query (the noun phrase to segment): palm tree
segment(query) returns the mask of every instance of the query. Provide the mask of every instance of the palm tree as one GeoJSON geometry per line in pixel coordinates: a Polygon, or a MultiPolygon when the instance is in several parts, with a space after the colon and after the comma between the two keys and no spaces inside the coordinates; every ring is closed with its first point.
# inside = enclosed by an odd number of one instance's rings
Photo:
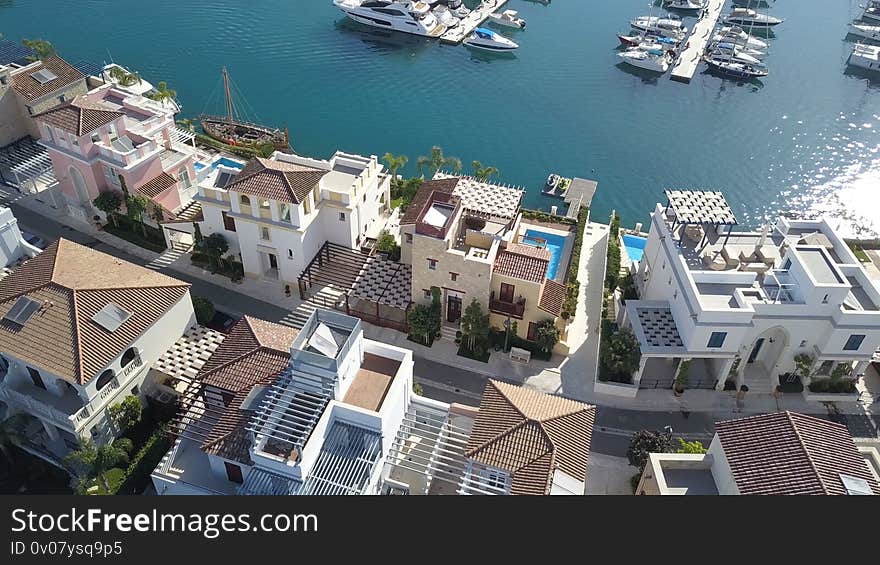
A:
{"type": "Polygon", "coordinates": [[[155,101],[161,102],[170,101],[176,99],[176,90],[170,89],[165,81],[160,81],[156,87],[156,91],[148,96],[155,101]]]}
{"type": "Polygon", "coordinates": [[[392,183],[397,185],[397,172],[401,167],[405,166],[408,161],[408,157],[404,155],[394,155],[387,151],[383,158],[388,167],[392,177],[392,183]]]}
{"type": "Polygon", "coordinates": [[[433,175],[443,167],[452,167],[454,175],[461,174],[462,166],[461,160],[455,157],[445,157],[442,148],[438,146],[433,146],[431,152],[431,156],[420,156],[417,161],[417,167],[421,175],[423,167],[427,166],[433,175]]]}
{"type": "Polygon", "coordinates": [[[483,167],[482,163],[475,159],[472,163],[474,178],[482,182],[486,182],[492,175],[500,175],[500,171],[496,168],[492,166],[483,167]]]}
{"type": "Polygon", "coordinates": [[[11,467],[13,460],[13,453],[10,446],[16,445],[23,439],[23,435],[22,431],[25,423],[25,416],[22,414],[15,414],[8,417],[0,423],[0,449],[7,464],[11,467]]]}
{"type": "Polygon", "coordinates": [[[68,455],[67,460],[77,467],[82,474],[81,481],[85,482],[91,479],[96,479],[108,494],[110,493],[110,486],[105,474],[118,465],[128,465],[129,455],[133,448],[131,440],[127,438],[120,438],[112,443],[97,446],[89,439],[84,439],[77,450],[68,455]]]}

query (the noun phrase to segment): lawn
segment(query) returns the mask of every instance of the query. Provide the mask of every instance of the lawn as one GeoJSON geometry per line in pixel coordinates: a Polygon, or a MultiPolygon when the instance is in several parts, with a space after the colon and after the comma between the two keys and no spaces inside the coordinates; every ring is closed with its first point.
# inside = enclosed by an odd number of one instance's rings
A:
{"type": "MultiPolygon", "coordinates": [[[[125,478],[125,470],[117,467],[111,469],[105,474],[111,493],[115,493],[125,478]]],[[[87,488],[86,492],[91,495],[105,495],[110,494],[100,485],[102,484],[96,478],[91,485],[87,488]]]]}

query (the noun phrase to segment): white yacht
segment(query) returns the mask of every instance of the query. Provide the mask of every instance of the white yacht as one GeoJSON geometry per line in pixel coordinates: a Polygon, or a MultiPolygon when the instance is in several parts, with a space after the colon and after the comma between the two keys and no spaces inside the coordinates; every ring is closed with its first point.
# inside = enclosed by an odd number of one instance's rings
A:
{"type": "Polygon", "coordinates": [[[680,43],[674,39],[663,36],[638,36],[641,38],[636,42],[635,46],[645,51],[656,50],[661,50],[673,53],[675,53],[680,43]]]}
{"type": "Polygon", "coordinates": [[[518,44],[507,38],[487,28],[477,27],[463,42],[464,45],[474,48],[494,52],[509,52],[518,48],[518,44]]]}
{"type": "Polygon", "coordinates": [[[862,16],[862,20],[867,20],[880,21],[880,0],[870,0],[867,5],[860,5],[864,10],[862,16]]]}
{"type": "Polygon", "coordinates": [[[464,4],[463,0],[447,0],[446,5],[456,17],[462,19],[468,16],[472,11],[464,4]]]}
{"type": "Polygon", "coordinates": [[[703,10],[708,3],[708,0],[664,0],[663,6],[668,9],[674,9],[683,11],[696,12],[703,10]]]}
{"type": "Polygon", "coordinates": [[[525,29],[526,23],[522,18],[518,17],[518,12],[514,10],[505,10],[500,13],[493,13],[489,15],[490,22],[499,25],[521,29],[525,29]]]}
{"type": "Polygon", "coordinates": [[[754,37],[738,26],[723,26],[720,30],[716,32],[712,39],[714,41],[728,41],[732,42],[755,49],[764,50],[769,46],[766,42],[758,38],[754,37]]]}
{"type": "Polygon", "coordinates": [[[749,28],[769,28],[777,25],[783,22],[782,19],[760,13],[755,10],[748,8],[735,8],[724,18],[724,22],[749,28]]]}
{"type": "Polygon", "coordinates": [[[623,60],[623,61],[630,65],[640,68],[661,73],[665,73],[669,68],[672,58],[670,53],[661,49],[645,50],[635,47],[618,54],[623,60]]]}
{"type": "Polygon", "coordinates": [[[440,4],[434,7],[432,11],[439,23],[443,25],[448,29],[458,26],[460,22],[460,18],[456,17],[447,6],[440,4]]]}
{"type": "Polygon", "coordinates": [[[759,67],[721,57],[710,57],[705,60],[710,69],[722,74],[739,78],[750,79],[764,77],[768,75],[768,70],[764,67],[759,67]]]}
{"type": "Polygon", "coordinates": [[[432,12],[428,3],[423,0],[404,1],[400,0],[333,0],[333,3],[351,19],[362,24],[380,28],[431,37],[439,37],[447,30],[446,26],[439,22],[432,12]]]}
{"type": "Polygon", "coordinates": [[[880,47],[871,45],[859,44],[855,44],[849,58],[848,63],[854,66],[878,72],[880,72],[880,47]]]}
{"type": "Polygon", "coordinates": [[[763,64],[759,59],[745,52],[740,48],[732,43],[723,42],[712,44],[707,48],[707,55],[711,58],[718,58],[748,64],[754,66],[762,66],[763,64]]]}
{"type": "Polygon", "coordinates": [[[874,25],[851,23],[849,27],[849,31],[851,34],[875,41],[880,41],[880,25],[874,25]]]}
{"type": "Polygon", "coordinates": [[[756,61],[763,60],[766,56],[766,52],[737,44],[731,41],[711,41],[707,47],[707,53],[719,52],[725,55],[730,54],[737,54],[747,56],[749,59],[745,59],[745,62],[753,62],[750,58],[756,61]]]}
{"type": "Polygon", "coordinates": [[[687,29],[679,18],[675,18],[671,17],[663,18],[655,16],[641,16],[630,21],[632,29],[633,28],[646,33],[654,33],[678,40],[682,40],[687,33],[687,29]]]}

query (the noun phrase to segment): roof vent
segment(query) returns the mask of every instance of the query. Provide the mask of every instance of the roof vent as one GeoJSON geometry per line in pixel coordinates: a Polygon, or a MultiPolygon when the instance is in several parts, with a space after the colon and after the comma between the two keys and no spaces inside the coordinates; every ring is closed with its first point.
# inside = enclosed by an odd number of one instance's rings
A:
{"type": "Polygon", "coordinates": [[[850,475],[840,474],[839,476],[848,495],[872,495],[873,492],[868,482],[864,479],[851,476],[850,475]]]}
{"type": "Polygon", "coordinates": [[[45,84],[49,82],[58,78],[51,70],[44,68],[40,70],[29,75],[36,80],[39,84],[45,84]]]}
{"type": "Polygon", "coordinates": [[[118,305],[111,302],[94,315],[92,319],[93,321],[108,331],[113,332],[121,326],[131,315],[131,314],[118,305]]]}
{"type": "Polygon", "coordinates": [[[23,296],[19,298],[3,319],[10,321],[23,327],[30,317],[41,308],[41,303],[35,300],[23,296]]]}

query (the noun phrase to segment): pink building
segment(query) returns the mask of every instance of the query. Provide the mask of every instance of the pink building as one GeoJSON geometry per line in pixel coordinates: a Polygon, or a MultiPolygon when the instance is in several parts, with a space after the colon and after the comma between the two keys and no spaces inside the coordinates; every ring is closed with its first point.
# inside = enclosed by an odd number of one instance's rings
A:
{"type": "MultiPolygon", "coordinates": [[[[101,191],[122,191],[123,185],[129,192],[141,194],[162,209],[165,218],[170,219],[190,202],[196,190],[195,181],[193,135],[175,127],[173,111],[150,99],[126,92],[109,83],[75,98],[68,103],[35,116],[41,135],[40,143],[48,149],[60,188],[70,215],[89,222],[95,215],[104,216],[91,204],[101,191]]],[[[153,219],[153,209],[148,214],[153,219]]]]}

